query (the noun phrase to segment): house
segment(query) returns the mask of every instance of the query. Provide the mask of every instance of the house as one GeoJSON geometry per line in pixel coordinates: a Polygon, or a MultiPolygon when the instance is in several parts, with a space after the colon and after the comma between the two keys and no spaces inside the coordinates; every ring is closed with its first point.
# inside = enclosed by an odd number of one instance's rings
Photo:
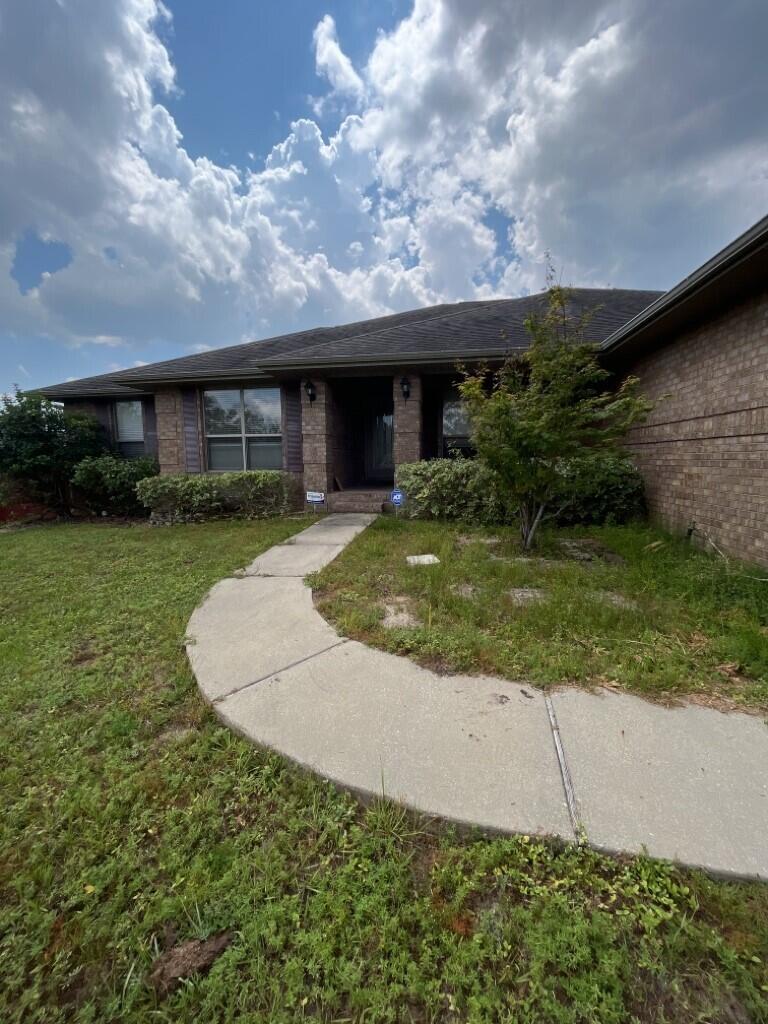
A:
{"type": "MultiPolygon", "coordinates": [[[[480,301],[430,307],[336,327],[325,327],[221,349],[41,389],[45,396],[62,401],[67,408],[93,414],[101,421],[113,443],[126,455],[157,454],[162,473],[217,471],[268,468],[301,475],[305,489],[326,492],[331,508],[380,508],[384,489],[391,488],[398,464],[434,457],[465,443],[468,430],[453,388],[457,377],[457,362],[499,364],[508,353],[528,347],[525,318],[545,302],[544,295],[516,299],[480,301]]],[[[576,289],[571,298],[575,313],[598,308],[592,324],[595,341],[603,341],[657,298],[659,292],[576,289]]]]}
{"type": "Polygon", "coordinates": [[[658,402],[646,423],[630,432],[627,443],[644,475],[650,511],[670,529],[693,531],[725,552],[758,564],[768,565],[768,220],[767,216],[608,337],[603,344],[605,364],[624,375],[631,372],[640,378],[643,391],[658,402]]]}
{"type": "MultiPolygon", "coordinates": [[[[415,310],[335,327],[322,327],[44,388],[41,393],[71,409],[93,413],[124,455],[157,454],[162,473],[201,472],[278,467],[301,478],[304,489],[325,492],[330,510],[377,510],[399,464],[440,456],[467,443],[467,425],[456,395],[457,364],[498,366],[508,354],[528,347],[525,319],[546,300],[540,295],[521,298],[463,302],[415,310]]],[[[768,299],[766,288],[768,217],[667,293],[614,289],[573,289],[570,312],[596,311],[590,325],[590,339],[602,346],[606,364],[620,374],[637,373],[651,396],[664,396],[646,425],[633,431],[628,441],[647,478],[652,511],[675,528],[695,527],[732,552],[759,561],[768,561],[766,458],[768,299]]]]}

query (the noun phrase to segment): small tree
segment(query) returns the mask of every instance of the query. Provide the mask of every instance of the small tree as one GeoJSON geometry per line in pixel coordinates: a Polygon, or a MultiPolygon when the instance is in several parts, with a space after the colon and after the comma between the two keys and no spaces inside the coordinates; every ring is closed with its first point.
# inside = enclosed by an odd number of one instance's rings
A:
{"type": "Polygon", "coordinates": [[[617,389],[608,386],[610,375],[597,361],[597,347],[584,340],[591,314],[574,318],[568,314],[569,291],[558,285],[549,286],[545,311],[525,321],[532,343],[526,352],[510,358],[490,380],[487,372],[468,373],[459,388],[469,414],[473,441],[479,457],[495,472],[519,510],[521,536],[524,549],[530,549],[544,514],[557,515],[563,502],[564,480],[577,469],[586,470],[597,452],[620,452],[620,441],[630,426],[645,417],[653,404],[638,394],[638,379],[628,376],[617,389]]]}
{"type": "Polygon", "coordinates": [[[95,418],[86,415],[67,413],[60,407],[37,395],[23,394],[17,390],[14,397],[3,396],[0,412],[0,474],[20,483],[33,494],[56,508],[66,508],[69,494],[69,481],[74,467],[86,457],[99,454],[105,450],[106,444],[103,429],[95,418]]]}

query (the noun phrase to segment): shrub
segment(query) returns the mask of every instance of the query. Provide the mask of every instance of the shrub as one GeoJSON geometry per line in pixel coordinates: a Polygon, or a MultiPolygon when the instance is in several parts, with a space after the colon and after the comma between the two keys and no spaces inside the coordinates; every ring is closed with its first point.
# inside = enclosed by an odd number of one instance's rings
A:
{"type": "Polygon", "coordinates": [[[280,471],[265,470],[212,474],[183,474],[153,477],[141,481],[136,488],[139,498],[150,511],[154,522],[185,522],[226,515],[257,518],[284,513],[298,507],[299,486],[293,477],[280,471]]]}
{"type": "Polygon", "coordinates": [[[557,516],[557,522],[561,525],[623,523],[643,517],[646,511],[643,477],[627,455],[613,453],[595,452],[592,456],[566,466],[563,471],[560,493],[555,496],[554,505],[559,504],[562,510],[557,516]]]}
{"type": "Polygon", "coordinates": [[[506,502],[494,473],[478,460],[458,457],[431,460],[401,465],[397,471],[397,485],[406,492],[405,515],[411,518],[442,518],[477,524],[505,523],[514,520],[516,510],[506,502]]]}
{"type": "Polygon", "coordinates": [[[107,512],[120,515],[130,515],[144,512],[144,507],[137,495],[136,487],[139,481],[157,476],[159,470],[157,462],[152,458],[125,459],[109,455],[84,459],[76,466],[71,480],[88,508],[93,512],[107,512]]]}
{"type": "Polygon", "coordinates": [[[102,453],[106,447],[106,438],[103,429],[94,417],[64,412],[60,407],[39,396],[23,394],[17,391],[14,397],[4,397],[0,411],[0,475],[20,483],[28,494],[56,508],[65,508],[68,504],[70,479],[75,466],[84,458],[102,453]]]}
{"type": "MultiPolygon", "coordinates": [[[[427,519],[440,518],[484,525],[511,523],[516,519],[517,509],[511,505],[493,472],[478,460],[457,458],[431,460],[399,466],[397,473],[397,483],[406,493],[405,515],[411,518],[427,519]]],[[[560,463],[560,481],[552,499],[552,511],[560,525],[622,523],[643,516],[645,511],[643,478],[627,456],[596,451],[590,458],[560,463]]]]}
{"type": "Polygon", "coordinates": [[[627,429],[644,418],[654,405],[639,393],[639,378],[629,377],[612,387],[609,372],[599,364],[597,345],[587,343],[591,313],[572,316],[570,291],[551,283],[544,313],[531,315],[525,322],[532,341],[527,351],[511,356],[490,380],[485,369],[467,375],[458,388],[469,415],[472,442],[479,458],[495,472],[509,498],[519,507],[519,525],[524,549],[531,548],[542,519],[556,515],[564,465],[575,468],[581,461],[590,464],[597,450],[618,456],[627,429]]]}

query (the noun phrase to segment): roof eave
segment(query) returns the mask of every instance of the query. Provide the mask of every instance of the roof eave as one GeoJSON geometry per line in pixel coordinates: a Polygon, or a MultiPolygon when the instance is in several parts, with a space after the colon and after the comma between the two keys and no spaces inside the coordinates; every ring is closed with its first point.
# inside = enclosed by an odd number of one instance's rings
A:
{"type": "Polygon", "coordinates": [[[428,353],[386,356],[382,355],[328,358],[324,360],[309,360],[305,359],[283,360],[278,363],[263,362],[259,368],[215,371],[209,370],[160,378],[143,378],[139,383],[156,387],[205,381],[260,379],[284,372],[313,371],[360,366],[400,367],[414,365],[431,365],[492,359],[501,359],[520,348],[506,348],[459,354],[428,353]]]}
{"type": "Polygon", "coordinates": [[[681,305],[699,294],[725,275],[754,257],[756,253],[768,247],[768,215],[759,221],[708,261],[606,338],[602,344],[603,351],[613,353],[637,337],[645,328],[669,315],[681,305]]]}

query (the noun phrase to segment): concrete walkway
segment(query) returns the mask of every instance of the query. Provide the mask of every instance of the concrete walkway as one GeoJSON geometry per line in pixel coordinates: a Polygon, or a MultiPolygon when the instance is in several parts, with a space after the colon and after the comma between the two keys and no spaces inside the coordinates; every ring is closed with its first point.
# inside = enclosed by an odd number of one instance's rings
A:
{"type": "Polygon", "coordinates": [[[573,688],[546,695],[535,688],[488,677],[440,676],[407,660],[341,637],[315,610],[303,576],[326,565],[375,517],[361,514],[331,515],[256,559],[243,575],[218,582],[189,621],[187,651],[200,688],[222,719],[241,734],[358,793],[386,795],[426,814],[496,830],[586,838],[594,847],[614,852],[639,850],[725,875],[768,878],[768,728],[759,718],[690,706],[669,710],[624,694],[591,694],[573,688]]]}

